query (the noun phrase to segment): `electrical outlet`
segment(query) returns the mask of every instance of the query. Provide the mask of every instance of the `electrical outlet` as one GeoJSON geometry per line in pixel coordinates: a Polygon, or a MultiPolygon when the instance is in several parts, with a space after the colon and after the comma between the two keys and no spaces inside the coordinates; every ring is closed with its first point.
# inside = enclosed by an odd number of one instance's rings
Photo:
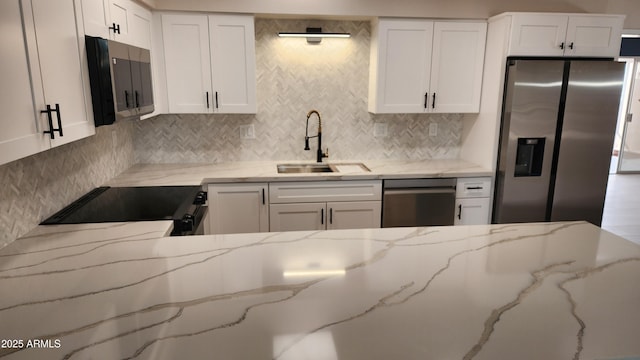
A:
{"type": "Polygon", "coordinates": [[[374,137],[387,137],[388,135],[388,127],[387,123],[374,123],[374,137]]]}
{"type": "Polygon", "coordinates": [[[241,139],[254,139],[256,138],[255,129],[253,124],[249,124],[251,125],[241,125],[240,128],[240,133],[241,139]]]}
{"type": "Polygon", "coordinates": [[[433,137],[437,136],[438,128],[438,127],[437,123],[430,123],[429,126],[429,136],[433,137]]]}

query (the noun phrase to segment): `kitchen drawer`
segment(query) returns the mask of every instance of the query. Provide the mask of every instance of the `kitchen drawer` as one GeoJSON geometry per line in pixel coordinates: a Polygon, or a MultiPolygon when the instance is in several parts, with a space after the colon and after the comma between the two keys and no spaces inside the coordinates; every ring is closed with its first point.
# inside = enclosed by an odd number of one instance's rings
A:
{"type": "Polygon", "coordinates": [[[269,184],[269,193],[270,203],[289,203],[312,202],[345,201],[358,201],[381,200],[382,183],[379,179],[372,181],[331,181],[309,182],[281,182],[269,184]]]}
{"type": "Polygon", "coordinates": [[[491,193],[491,178],[487,177],[480,178],[457,178],[456,194],[456,198],[488,197],[490,197],[491,193]]]}

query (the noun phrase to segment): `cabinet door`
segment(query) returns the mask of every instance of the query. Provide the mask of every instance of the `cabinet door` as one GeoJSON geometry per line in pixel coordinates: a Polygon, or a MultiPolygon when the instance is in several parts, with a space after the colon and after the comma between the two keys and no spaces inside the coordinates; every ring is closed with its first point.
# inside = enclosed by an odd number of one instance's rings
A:
{"type": "Polygon", "coordinates": [[[85,31],[85,34],[106,39],[110,38],[111,34],[111,30],[108,28],[113,25],[109,23],[110,19],[109,11],[110,9],[110,0],[82,0],[82,13],[85,31]]]}
{"type": "Polygon", "coordinates": [[[264,232],[269,231],[269,216],[267,184],[212,184],[208,186],[209,210],[209,230],[214,234],[247,233],[264,232]]]}
{"type": "Polygon", "coordinates": [[[462,113],[479,112],[480,98],[487,24],[485,23],[436,22],[434,28],[434,38],[431,77],[431,100],[430,111],[440,113],[462,113]]]}
{"type": "Polygon", "coordinates": [[[542,14],[518,14],[513,16],[511,32],[511,41],[508,55],[537,56],[563,56],[564,51],[568,20],[568,16],[564,15],[542,14]]]}
{"type": "Polygon", "coordinates": [[[19,0],[0,1],[0,23],[8,30],[0,32],[0,82],[4,89],[0,98],[0,105],[3,113],[0,119],[0,164],[6,163],[38,152],[48,148],[49,144],[48,140],[42,135],[36,122],[35,107],[32,94],[28,63],[28,55],[26,50],[22,25],[22,20],[19,0]]]}
{"type": "Polygon", "coordinates": [[[362,202],[333,202],[327,203],[327,209],[328,213],[327,220],[327,229],[348,229],[371,228],[379,228],[381,223],[381,201],[364,201],[362,202]]]}
{"type": "Polygon", "coordinates": [[[151,20],[152,16],[150,11],[135,3],[131,3],[131,7],[128,13],[129,17],[128,20],[130,33],[129,34],[129,44],[146,49],[151,49],[151,20]]]}
{"type": "Polygon", "coordinates": [[[214,112],[225,113],[256,113],[257,109],[256,100],[255,39],[254,20],[252,16],[236,15],[209,15],[209,22],[212,75],[214,112]]]}
{"type": "MultiPolygon", "coordinates": [[[[54,108],[57,103],[60,109],[59,114],[52,113],[53,127],[58,128],[57,115],[61,117],[63,136],[56,132],[51,142],[52,146],[56,146],[64,144],[95,134],[95,128],[92,115],[86,110],[91,108],[89,103],[88,88],[88,72],[86,64],[86,52],[84,48],[84,38],[79,36],[79,30],[76,21],[74,0],[55,1],[45,0],[31,0],[32,9],[24,14],[33,14],[33,34],[26,25],[29,47],[29,54],[36,106],[42,129],[50,129],[47,114],[39,112],[45,109],[47,104],[54,108]]],[[[25,7],[29,7],[29,2],[24,2],[25,7]]]]}
{"type": "Polygon", "coordinates": [[[373,113],[421,113],[427,111],[429,94],[429,81],[431,65],[431,56],[433,37],[433,21],[400,19],[396,20],[381,19],[376,26],[374,37],[375,45],[371,47],[371,66],[369,101],[369,111],[373,113]]]}
{"type": "Polygon", "coordinates": [[[465,199],[456,199],[456,213],[454,221],[454,225],[466,225],[489,224],[489,218],[490,198],[467,198],[465,199]]]}
{"type": "Polygon", "coordinates": [[[622,30],[624,21],[624,16],[571,16],[568,23],[565,53],[566,56],[574,56],[615,57],[619,56],[622,30]]]}
{"type": "Polygon", "coordinates": [[[270,204],[270,231],[278,232],[285,231],[326,230],[326,203],[291,203],[289,204],[270,204]]]}
{"type": "Polygon", "coordinates": [[[130,44],[130,27],[129,18],[131,17],[130,10],[130,4],[128,0],[110,0],[110,9],[109,7],[110,19],[109,26],[115,25],[120,27],[118,31],[112,30],[110,38],[117,41],[130,44]]]}
{"type": "Polygon", "coordinates": [[[163,14],[162,19],[162,27],[166,65],[167,89],[170,113],[208,113],[212,111],[212,101],[211,72],[209,46],[208,17],[203,15],[163,14]]]}

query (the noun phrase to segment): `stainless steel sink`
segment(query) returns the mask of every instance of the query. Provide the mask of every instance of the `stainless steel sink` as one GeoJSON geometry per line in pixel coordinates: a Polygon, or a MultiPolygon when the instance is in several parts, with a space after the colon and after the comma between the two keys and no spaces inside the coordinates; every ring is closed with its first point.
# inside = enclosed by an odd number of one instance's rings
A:
{"type": "Polygon", "coordinates": [[[334,163],[330,164],[322,163],[307,163],[303,164],[278,164],[277,169],[278,173],[322,173],[339,172],[340,168],[352,170],[354,169],[358,169],[358,172],[368,172],[370,171],[364,164],[360,163],[334,163]]]}
{"type": "Polygon", "coordinates": [[[277,167],[278,173],[316,173],[333,172],[334,170],[327,164],[278,164],[277,167]]]}

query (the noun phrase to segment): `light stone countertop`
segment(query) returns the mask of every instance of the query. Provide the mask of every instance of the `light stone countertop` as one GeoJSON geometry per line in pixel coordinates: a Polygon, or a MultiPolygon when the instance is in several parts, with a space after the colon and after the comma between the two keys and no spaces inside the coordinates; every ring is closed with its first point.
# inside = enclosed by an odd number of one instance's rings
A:
{"type": "Polygon", "coordinates": [[[314,164],[314,162],[294,160],[288,161],[250,161],[209,164],[141,164],[135,165],[104,185],[111,186],[160,186],[183,185],[199,185],[207,183],[234,182],[310,181],[315,180],[344,180],[387,179],[433,177],[468,177],[493,176],[490,170],[462,160],[425,160],[421,161],[399,160],[329,161],[328,164],[349,164],[361,162],[372,171],[368,172],[357,171],[353,172],[281,174],[277,173],[277,164],[303,163],[308,164],[314,164]]]}
{"type": "Polygon", "coordinates": [[[454,359],[627,359],[640,357],[640,246],[584,222],[324,231],[173,237],[163,237],[169,222],[66,225],[44,234],[40,228],[0,250],[0,340],[22,340],[25,346],[43,338],[50,349],[0,349],[1,359],[321,359],[325,360],[454,359]]]}

